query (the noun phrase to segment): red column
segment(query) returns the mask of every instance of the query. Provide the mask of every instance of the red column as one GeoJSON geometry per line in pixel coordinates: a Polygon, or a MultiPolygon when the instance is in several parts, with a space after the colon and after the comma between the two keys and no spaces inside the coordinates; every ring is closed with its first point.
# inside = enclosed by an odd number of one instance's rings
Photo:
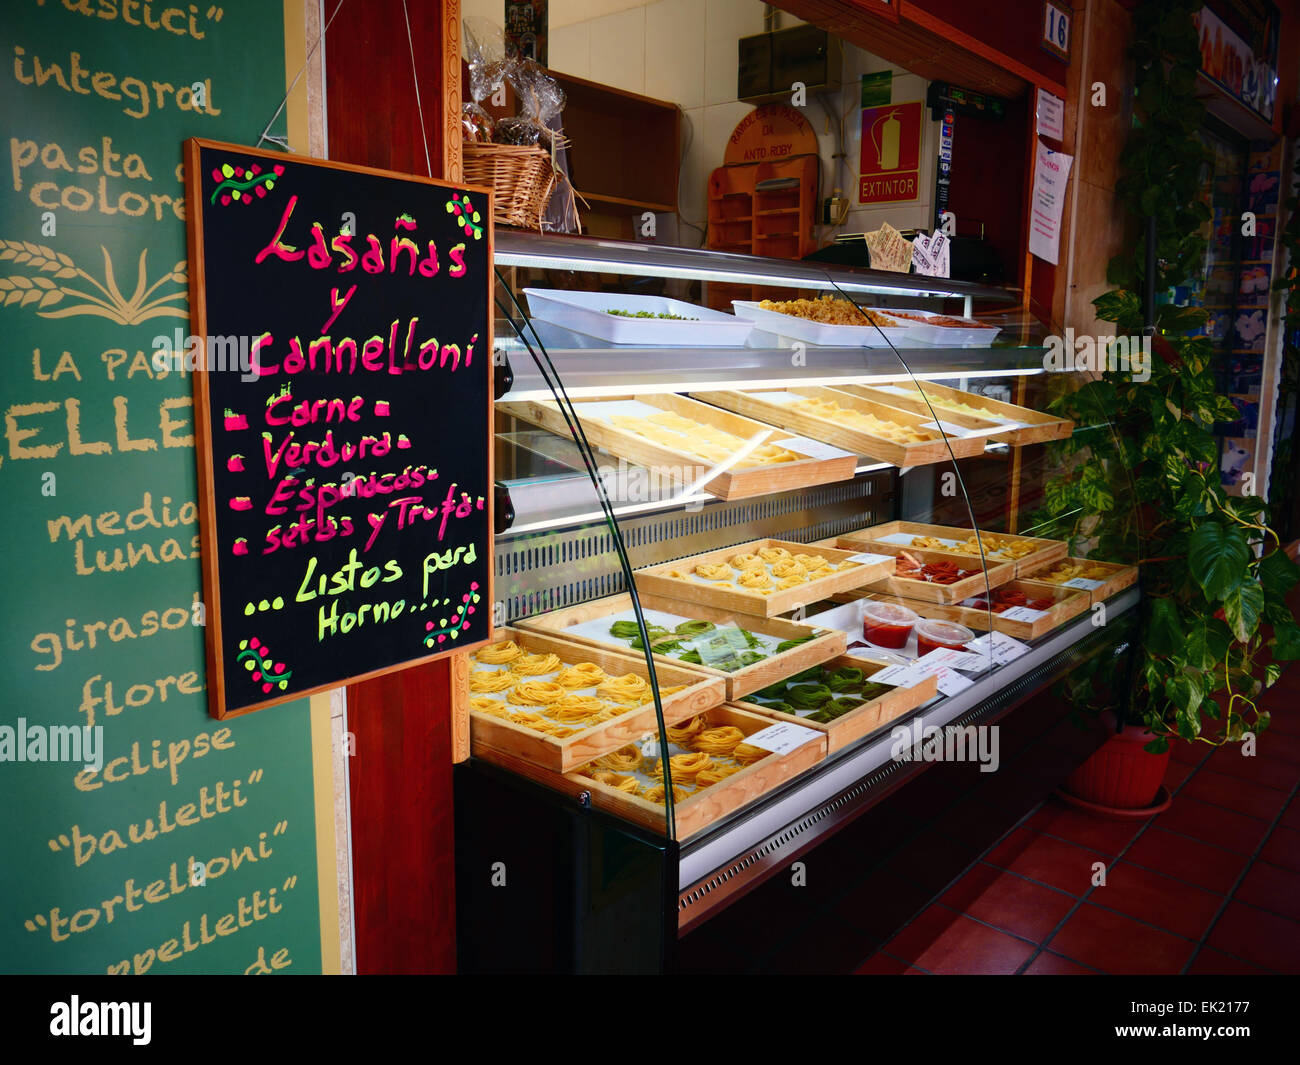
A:
{"type": "MultiPolygon", "coordinates": [[[[358,973],[450,973],[456,965],[449,668],[443,661],[348,687],[348,723],[356,741],[350,767],[356,967],[358,973]]],[[[413,43],[424,128],[434,177],[441,177],[443,96],[442,0],[407,0],[375,0],[345,4],[335,17],[339,0],[325,0],[325,58],[329,153],[332,159],[422,175],[429,174],[411,60],[413,43]]]]}

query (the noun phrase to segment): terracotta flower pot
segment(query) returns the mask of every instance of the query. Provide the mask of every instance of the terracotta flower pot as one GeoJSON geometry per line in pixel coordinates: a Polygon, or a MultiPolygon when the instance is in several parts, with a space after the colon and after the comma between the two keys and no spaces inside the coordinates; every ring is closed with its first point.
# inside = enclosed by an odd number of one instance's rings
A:
{"type": "Polygon", "coordinates": [[[1159,755],[1148,753],[1143,748],[1153,737],[1143,726],[1128,726],[1116,733],[1114,716],[1106,713],[1102,719],[1108,731],[1108,741],[1071,774],[1064,788],[1068,793],[1097,806],[1125,809],[1143,809],[1151,807],[1161,789],[1171,750],[1159,755]]]}

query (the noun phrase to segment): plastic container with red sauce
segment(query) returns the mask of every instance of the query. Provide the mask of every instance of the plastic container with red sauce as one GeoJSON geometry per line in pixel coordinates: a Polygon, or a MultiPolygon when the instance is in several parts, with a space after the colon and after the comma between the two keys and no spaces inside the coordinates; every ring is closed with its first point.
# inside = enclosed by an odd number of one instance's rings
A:
{"type": "Polygon", "coordinates": [[[880,647],[898,649],[905,646],[920,616],[909,608],[891,603],[875,601],[865,601],[863,608],[863,634],[865,639],[880,647]]]}
{"type": "Polygon", "coordinates": [[[966,644],[975,638],[975,633],[967,627],[953,622],[942,620],[923,619],[916,624],[918,657],[938,649],[963,649],[966,644]]]}

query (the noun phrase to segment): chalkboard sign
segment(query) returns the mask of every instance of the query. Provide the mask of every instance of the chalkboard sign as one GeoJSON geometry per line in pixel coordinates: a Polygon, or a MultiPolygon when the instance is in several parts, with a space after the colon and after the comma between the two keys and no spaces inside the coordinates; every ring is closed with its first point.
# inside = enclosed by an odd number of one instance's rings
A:
{"type": "Polygon", "coordinates": [[[490,637],[492,545],[490,227],[489,192],[432,180],[202,140],[186,142],[193,334],[161,357],[193,362],[205,596],[212,620],[207,629],[210,712],[221,719],[465,649],[490,637]]]}

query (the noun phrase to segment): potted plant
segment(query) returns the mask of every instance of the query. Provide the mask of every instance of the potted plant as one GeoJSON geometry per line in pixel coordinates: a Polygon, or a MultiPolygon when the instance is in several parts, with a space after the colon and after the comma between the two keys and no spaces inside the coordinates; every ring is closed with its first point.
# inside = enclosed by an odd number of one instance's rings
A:
{"type": "Polygon", "coordinates": [[[1045,486],[1044,527],[1070,542],[1073,553],[1139,564],[1142,596],[1123,699],[1097,685],[1104,663],[1071,675],[1066,686],[1076,709],[1111,712],[1112,739],[1071,778],[1071,789],[1098,789],[1083,797],[1105,807],[1148,806],[1155,801],[1173,737],[1216,745],[1240,741],[1267,728],[1268,716],[1255,702],[1261,690],[1278,678],[1283,660],[1300,658],[1300,626],[1284,600],[1300,574],[1268,525],[1268,504],[1256,495],[1230,495],[1221,484],[1214,424],[1238,417],[1232,401],[1218,392],[1213,368],[1214,342],[1195,332],[1205,322],[1205,312],[1154,298],[1203,270],[1209,208],[1198,197],[1205,152],[1197,136],[1203,110],[1194,93],[1200,56],[1190,2],[1143,3],[1135,10],[1136,115],[1121,159],[1124,175],[1116,191],[1131,217],[1146,222],[1147,239],[1111,262],[1107,279],[1117,287],[1094,301],[1100,318],[1113,323],[1118,336],[1152,335],[1150,377],[1142,381],[1128,368],[1111,369],[1052,402],[1052,409],[1094,429],[1056,444],[1059,475],[1045,486]],[[1266,647],[1273,661],[1260,663],[1266,647]]]}

